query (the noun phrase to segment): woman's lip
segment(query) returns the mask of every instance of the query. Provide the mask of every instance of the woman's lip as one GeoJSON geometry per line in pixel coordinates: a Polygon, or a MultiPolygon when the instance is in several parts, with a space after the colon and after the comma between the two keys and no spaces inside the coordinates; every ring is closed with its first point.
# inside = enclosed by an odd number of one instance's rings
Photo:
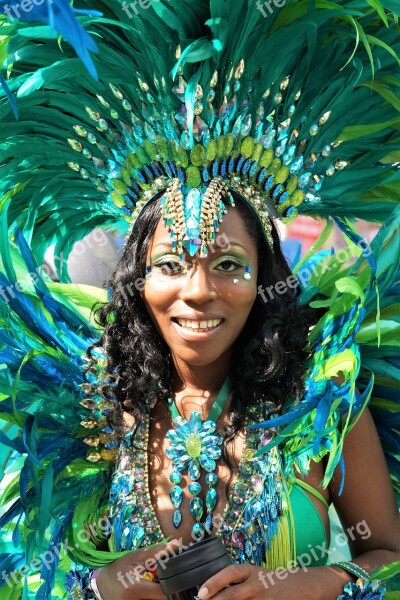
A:
{"type": "Polygon", "coordinates": [[[212,338],[216,336],[219,332],[225,321],[223,320],[220,324],[213,328],[207,331],[203,331],[199,329],[190,331],[188,329],[181,326],[176,322],[172,319],[172,323],[179,336],[186,341],[207,341],[212,338]]]}

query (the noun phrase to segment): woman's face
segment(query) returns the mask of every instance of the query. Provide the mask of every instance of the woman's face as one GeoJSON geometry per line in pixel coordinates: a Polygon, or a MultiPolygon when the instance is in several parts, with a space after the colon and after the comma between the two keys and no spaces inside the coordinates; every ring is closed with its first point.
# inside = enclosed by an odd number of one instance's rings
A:
{"type": "Polygon", "coordinates": [[[229,355],[232,345],[242,331],[257,295],[257,250],[255,242],[246,230],[243,219],[237,210],[230,208],[223,219],[217,239],[213,246],[209,246],[208,257],[200,258],[197,253],[193,258],[186,252],[183,261],[171,251],[170,236],[161,218],[147,252],[147,265],[151,267],[151,276],[147,278],[142,296],[152,320],[176,359],[193,366],[204,366],[229,355]],[[246,267],[251,267],[251,278],[247,279],[243,277],[246,272],[246,267]]]}

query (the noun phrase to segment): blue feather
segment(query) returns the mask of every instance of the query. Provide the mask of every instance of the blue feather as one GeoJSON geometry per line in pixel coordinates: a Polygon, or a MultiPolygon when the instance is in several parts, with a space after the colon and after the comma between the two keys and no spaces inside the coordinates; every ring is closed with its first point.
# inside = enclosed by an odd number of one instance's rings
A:
{"type": "MultiPolygon", "coordinates": [[[[77,54],[81,59],[87,69],[94,79],[98,79],[97,72],[89,52],[98,52],[97,46],[91,37],[75,18],[77,14],[100,17],[103,16],[101,12],[93,10],[76,10],[70,4],[69,0],[54,0],[51,2],[44,2],[41,6],[35,5],[31,6],[31,10],[23,13],[23,21],[32,22],[40,22],[47,23],[51,29],[55,31],[71,44],[77,54]]],[[[9,2],[8,0],[0,0],[0,8],[2,13],[9,2]]]]}
{"type": "Polygon", "coordinates": [[[4,90],[5,94],[8,99],[10,103],[15,116],[16,120],[18,120],[19,116],[18,108],[14,98],[2,74],[0,72],[0,84],[4,90]]]}

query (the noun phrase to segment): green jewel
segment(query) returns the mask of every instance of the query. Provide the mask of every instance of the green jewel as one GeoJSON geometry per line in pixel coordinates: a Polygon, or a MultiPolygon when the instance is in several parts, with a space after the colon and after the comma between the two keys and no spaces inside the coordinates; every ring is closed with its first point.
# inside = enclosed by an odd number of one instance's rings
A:
{"type": "Polygon", "coordinates": [[[197,458],[200,454],[202,450],[202,445],[201,441],[199,437],[196,433],[193,433],[188,436],[186,444],[186,447],[188,455],[192,458],[197,458]]]}
{"type": "Polygon", "coordinates": [[[200,498],[196,497],[190,500],[190,504],[189,508],[191,513],[196,520],[200,520],[203,514],[203,510],[204,510],[202,501],[200,498]]]}
{"type": "Polygon", "coordinates": [[[196,538],[200,538],[203,537],[204,528],[203,528],[202,524],[198,523],[195,523],[192,528],[192,531],[194,535],[196,538]]]}
{"type": "Polygon", "coordinates": [[[205,499],[207,510],[212,511],[213,510],[216,504],[217,498],[217,493],[215,489],[216,488],[210,488],[207,492],[206,497],[206,501],[205,499]]]}

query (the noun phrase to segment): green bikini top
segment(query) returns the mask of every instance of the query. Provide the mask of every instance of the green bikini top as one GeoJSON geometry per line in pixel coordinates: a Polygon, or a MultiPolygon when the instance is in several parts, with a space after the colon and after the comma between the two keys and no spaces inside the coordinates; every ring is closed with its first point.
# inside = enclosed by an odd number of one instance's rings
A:
{"type": "Polygon", "coordinates": [[[312,501],[306,493],[307,491],[319,499],[328,510],[329,504],[321,493],[313,487],[302,480],[293,477],[288,480],[290,491],[289,496],[293,515],[296,544],[296,556],[299,557],[304,554],[308,554],[307,561],[307,566],[322,566],[326,564],[328,553],[327,551],[329,546],[324,523],[318,510],[312,501]]]}

